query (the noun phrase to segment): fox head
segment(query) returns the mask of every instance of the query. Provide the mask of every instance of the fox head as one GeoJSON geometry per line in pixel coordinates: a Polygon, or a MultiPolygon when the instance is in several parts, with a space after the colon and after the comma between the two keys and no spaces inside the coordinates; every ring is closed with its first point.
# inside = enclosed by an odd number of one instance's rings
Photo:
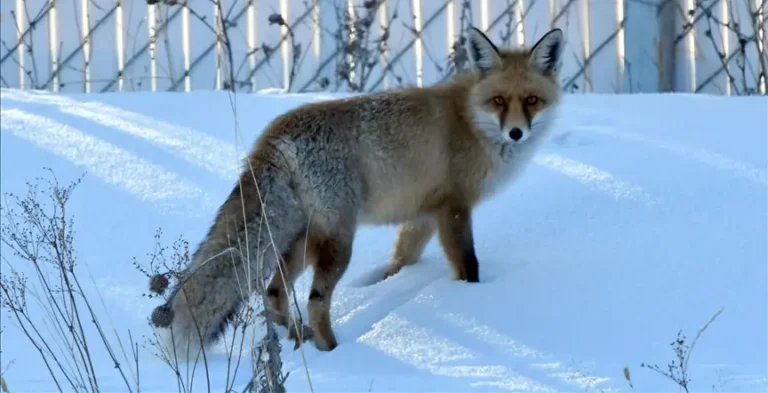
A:
{"type": "Polygon", "coordinates": [[[562,52],[564,47],[563,34],[560,29],[554,29],[548,32],[530,49],[499,49],[478,29],[470,27],[467,32],[467,43],[466,48],[470,65],[473,71],[479,74],[479,80],[471,87],[469,100],[475,125],[484,133],[493,140],[516,144],[546,132],[552,117],[552,108],[559,101],[560,89],[558,78],[562,52]]]}

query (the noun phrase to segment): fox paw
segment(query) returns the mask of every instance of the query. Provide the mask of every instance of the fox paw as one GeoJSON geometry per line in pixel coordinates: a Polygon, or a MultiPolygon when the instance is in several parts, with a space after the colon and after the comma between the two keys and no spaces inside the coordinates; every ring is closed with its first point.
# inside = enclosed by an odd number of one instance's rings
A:
{"type": "Polygon", "coordinates": [[[335,337],[325,338],[326,339],[316,336],[313,340],[317,349],[326,352],[331,351],[337,347],[338,345],[335,337]]]}
{"type": "Polygon", "coordinates": [[[295,350],[299,348],[301,344],[313,338],[314,335],[310,327],[304,325],[296,326],[298,325],[293,325],[288,328],[288,339],[295,342],[294,349],[295,350]]]}
{"type": "Polygon", "coordinates": [[[392,267],[388,267],[381,276],[379,280],[379,281],[383,281],[393,276],[398,273],[400,269],[392,267]]]}
{"type": "Polygon", "coordinates": [[[390,263],[388,267],[383,272],[381,280],[385,280],[393,276],[398,274],[405,266],[390,263]]]}

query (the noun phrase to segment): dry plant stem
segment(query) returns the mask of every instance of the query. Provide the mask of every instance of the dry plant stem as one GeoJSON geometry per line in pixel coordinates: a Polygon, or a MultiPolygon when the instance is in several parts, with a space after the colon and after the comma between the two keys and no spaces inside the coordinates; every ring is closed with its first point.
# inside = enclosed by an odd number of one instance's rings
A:
{"type": "MultiPolygon", "coordinates": [[[[24,70],[24,74],[28,77],[33,88],[37,88],[38,82],[39,81],[38,76],[35,53],[33,48],[35,40],[32,37],[33,32],[36,28],[37,18],[32,19],[29,11],[28,2],[23,2],[24,6],[23,11],[29,24],[26,31],[22,33],[21,29],[17,21],[16,12],[13,10],[10,11],[17,33],[22,35],[14,48],[14,51],[23,42],[26,48],[25,51],[30,57],[32,64],[32,68],[31,70],[25,67],[22,67],[18,59],[13,58],[14,62],[21,68],[24,70]],[[29,35],[29,41],[26,40],[29,35]]],[[[47,4],[41,12],[47,12],[48,5],[47,4]]],[[[4,42],[3,45],[10,50],[4,42]]]]}
{"type": "MultiPolygon", "coordinates": [[[[207,388],[210,393],[210,379],[208,362],[204,347],[201,347],[201,349],[195,356],[193,366],[190,373],[189,367],[186,368],[187,385],[191,388],[193,386],[195,374],[197,369],[197,363],[201,355],[203,359],[203,367],[205,372],[207,388]]],[[[178,383],[182,387],[184,386],[178,366],[179,364],[177,352],[175,336],[172,328],[170,329],[171,337],[172,352],[174,359],[172,364],[168,358],[167,360],[167,355],[162,355],[165,362],[170,365],[176,374],[178,383]]],[[[202,338],[201,330],[197,321],[193,314],[192,317],[193,323],[198,335],[198,339],[202,338]]],[[[191,349],[189,345],[186,346],[187,353],[185,354],[185,358],[189,359],[191,349]]],[[[158,339],[158,344],[156,344],[163,354],[166,348],[165,348],[160,345],[158,339]]],[[[188,255],[186,255],[185,261],[189,263],[188,255]]],[[[177,269],[175,271],[181,271],[181,269],[177,269]]],[[[185,292],[183,296],[187,296],[185,292]]]]}
{"type": "MultiPolygon", "coordinates": [[[[39,80],[38,70],[36,58],[34,50],[34,44],[35,40],[32,39],[32,35],[30,32],[30,39],[29,44],[27,47],[27,53],[29,54],[32,64],[32,75],[29,75],[31,80],[32,85],[37,88],[39,80]]],[[[26,16],[26,20],[29,21],[33,20],[30,15],[28,3],[24,1],[24,11],[26,16]]],[[[45,7],[51,7],[47,3],[45,7]]]]}
{"type": "MultiPolygon", "coordinates": [[[[368,46],[370,42],[370,28],[380,7],[383,2],[377,0],[372,7],[366,8],[366,14],[360,23],[355,24],[364,32],[363,45],[359,45],[356,50],[358,58],[362,68],[360,74],[360,78],[357,84],[361,90],[367,83],[367,82],[378,60],[374,62],[371,57],[372,50],[368,49],[368,46]]],[[[391,25],[391,20],[388,25],[391,25]]],[[[384,29],[388,30],[388,27],[384,29]]]]}
{"type": "MultiPolygon", "coordinates": [[[[196,354],[194,365],[190,371],[190,367],[186,367],[186,380],[182,378],[176,349],[173,329],[171,329],[171,341],[172,349],[171,356],[159,340],[152,342],[152,345],[160,349],[160,354],[155,354],[172,369],[177,377],[177,384],[180,392],[182,391],[186,392],[191,390],[193,385],[197,366],[197,362],[203,355],[203,364],[206,370],[206,376],[208,376],[208,364],[207,359],[204,355],[203,349],[196,354]]],[[[149,271],[139,266],[136,268],[147,276],[151,277],[159,274],[155,272],[158,262],[170,270],[172,275],[178,278],[178,272],[183,271],[183,266],[187,266],[190,262],[190,256],[186,247],[187,243],[185,241],[183,250],[179,251],[179,247],[174,246],[175,251],[173,257],[175,260],[172,267],[169,267],[163,254],[165,247],[160,247],[159,235],[156,235],[157,240],[156,251],[150,258],[150,269],[149,271]]],[[[234,377],[232,374],[232,357],[234,354],[234,349],[228,353],[228,371],[225,385],[230,392],[234,383],[234,377]]],[[[232,340],[232,349],[236,339],[237,329],[241,327],[244,329],[248,320],[246,316],[234,321],[235,331],[235,335],[232,340]],[[245,322],[241,326],[240,322],[245,322]]],[[[238,354],[237,364],[234,369],[235,375],[239,367],[241,350],[238,354]]],[[[233,250],[229,249],[211,258],[220,257],[233,250]]],[[[210,387],[210,382],[206,377],[206,382],[210,387]]],[[[208,263],[210,261],[202,261],[202,264],[208,263]]],[[[164,289],[159,291],[162,295],[164,289]]],[[[167,287],[168,282],[164,283],[167,287]]]]}
{"type": "Polygon", "coordinates": [[[269,16],[268,21],[270,25],[276,24],[280,27],[285,27],[287,31],[287,35],[291,46],[291,67],[289,74],[288,84],[286,87],[286,91],[290,91],[293,85],[299,63],[301,51],[301,47],[296,43],[293,28],[286,22],[281,14],[273,14],[269,16]]]}
{"type": "MultiPolygon", "coordinates": [[[[265,313],[265,321],[267,328],[267,336],[258,347],[258,355],[254,346],[251,351],[254,355],[252,359],[253,363],[253,373],[250,384],[250,390],[253,392],[264,389],[260,384],[255,384],[259,379],[261,368],[261,352],[264,347],[265,339],[269,343],[274,343],[277,339],[269,335],[273,326],[269,314],[265,313]]],[[[266,371],[267,385],[271,392],[276,386],[284,391],[283,385],[285,380],[279,380],[281,367],[279,365],[276,370],[272,367],[267,367],[266,371]],[[275,378],[275,370],[278,375],[275,378]]],[[[248,300],[253,292],[251,274],[252,270],[250,265],[251,261],[249,239],[248,233],[246,230],[245,242],[246,240],[246,253],[245,258],[241,255],[241,259],[247,261],[246,275],[247,273],[248,296],[244,296],[244,302],[248,300]]],[[[264,280],[261,276],[264,270],[260,262],[257,264],[258,280],[258,292],[260,293],[263,305],[267,304],[264,280]]],[[[235,132],[239,132],[234,86],[230,85],[230,92],[229,94],[233,112],[235,132]]],[[[269,352],[270,356],[267,362],[270,365],[277,363],[281,365],[279,348],[276,353],[269,352]]],[[[249,167],[251,174],[254,178],[254,185],[256,185],[262,211],[264,211],[264,202],[253,172],[253,168],[249,167]]],[[[240,191],[241,204],[245,210],[245,205],[242,183],[240,184],[241,193],[240,191]]],[[[246,213],[244,209],[242,212],[245,227],[247,228],[246,213]]],[[[272,236],[268,223],[266,223],[270,239],[270,242],[274,242],[272,236]]],[[[276,249],[272,247],[275,253],[275,257],[279,262],[279,256],[276,249]]],[[[259,231],[261,231],[262,222],[260,222],[259,231]]],[[[231,63],[231,53],[230,55],[230,65],[231,63]]],[[[258,258],[261,262],[263,258],[258,258]]],[[[259,234],[258,238],[262,238],[259,234]]]]}
{"type": "MultiPolygon", "coordinates": [[[[470,0],[463,0],[462,5],[462,9],[460,17],[460,29],[461,33],[459,37],[452,46],[452,51],[448,58],[448,65],[447,70],[438,82],[443,82],[447,80],[453,75],[457,74],[463,71],[468,60],[466,56],[464,47],[465,41],[464,30],[471,25],[472,16],[470,0]]],[[[537,0],[531,0],[527,5],[520,20],[511,27],[511,30],[516,30],[529,14],[537,2],[537,0]]],[[[494,27],[503,20],[503,16],[514,11],[514,3],[506,8],[506,10],[491,23],[486,31],[490,31],[494,27]]]]}
{"type": "MultiPolygon", "coordinates": [[[[178,360],[174,350],[173,355],[174,359],[172,360],[168,357],[167,352],[160,342],[159,338],[156,333],[154,333],[155,339],[154,341],[150,340],[152,346],[160,349],[160,353],[154,353],[155,356],[169,366],[174,373],[176,377],[177,387],[179,392],[188,392],[185,386],[178,367],[178,360]]],[[[171,331],[171,336],[173,340],[173,335],[171,331]]]]}
{"type": "MultiPolygon", "coordinates": [[[[268,364],[282,364],[279,350],[275,351],[270,351],[271,344],[275,344],[279,346],[276,335],[270,336],[270,332],[274,334],[274,326],[269,313],[265,313],[265,323],[267,327],[267,336],[258,347],[258,353],[255,348],[251,351],[255,355],[253,359],[254,365],[254,373],[252,381],[251,391],[255,393],[257,388],[260,393],[265,387],[259,386],[255,383],[259,378],[262,363],[261,358],[262,351],[266,345],[269,355],[268,364]]],[[[266,376],[266,386],[271,392],[275,389],[284,389],[283,385],[284,381],[279,374],[281,373],[280,368],[269,367],[265,370],[270,374],[266,376]]],[[[264,283],[263,270],[263,258],[258,258],[257,271],[260,276],[258,278],[258,290],[264,305],[269,304],[266,300],[266,286],[264,283]]],[[[252,166],[250,160],[246,160],[249,166],[249,170],[256,188],[261,211],[266,211],[265,206],[265,202],[260,189],[252,166]]],[[[265,220],[262,214],[262,221],[260,221],[260,228],[262,224],[266,225],[267,233],[269,237],[270,244],[274,244],[274,240],[268,220],[265,220]]],[[[280,261],[280,255],[275,247],[271,247],[274,253],[275,261],[280,261]]],[[[250,273],[252,271],[250,266],[251,260],[249,255],[246,260],[248,264],[246,271],[250,273]]],[[[241,184],[241,204],[245,209],[244,197],[241,184]]],[[[249,276],[249,293],[253,293],[250,287],[252,281],[249,276]]],[[[245,211],[243,211],[244,221],[246,216],[245,211]]],[[[248,242],[247,230],[246,232],[246,242],[248,242]]],[[[235,118],[238,116],[235,110],[235,118]]],[[[244,223],[247,228],[247,221],[244,223]]],[[[250,247],[246,248],[249,252],[250,247]]]]}
{"type": "MultiPolygon", "coordinates": [[[[232,370],[232,357],[234,353],[234,349],[236,338],[236,334],[233,335],[230,346],[228,350],[226,381],[230,381],[225,384],[226,388],[226,391],[232,391],[237,373],[240,363],[241,356],[240,355],[244,340],[245,336],[245,328],[248,324],[244,324],[242,327],[243,334],[241,339],[237,358],[237,362],[234,367],[234,370],[232,370]]],[[[237,327],[233,330],[237,331],[237,327]]]]}
{"type": "Polygon", "coordinates": [[[22,213],[18,213],[12,208],[6,208],[3,215],[2,242],[10,248],[16,256],[29,262],[42,291],[41,297],[33,287],[28,286],[26,278],[13,267],[6,257],[2,259],[10,266],[12,278],[2,277],[2,306],[11,310],[19,327],[41,356],[57,387],[62,387],[52,365],[52,361],[73,389],[89,389],[94,392],[100,391],[92,354],[95,348],[86,336],[83,318],[89,318],[98,333],[98,337],[129,391],[134,391],[128,379],[79,279],[74,246],[74,233],[72,219],[67,217],[66,205],[80,179],[63,189],[54,175],[52,181],[48,181],[48,196],[53,205],[47,208],[38,199],[36,186],[28,184],[29,190],[25,199],[13,196],[22,213]],[[46,323],[52,323],[56,335],[49,337],[44,336],[28,312],[26,299],[27,293],[39,302],[46,314],[46,323]],[[52,284],[50,272],[43,270],[45,266],[52,266],[58,285],[52,284]],[[65,346],[62,358],[51,346],[65,346]],[[64,363],[68,363],[73,369],[66,368],[64,363]]]}
{"type": "MultiPolygon", "coordinates": [[[[717,44],[712,33],[712,22],[714,18],[711,17],[711,13],[709,13],[706,20],[707,22],[707,30],[705,31],[705,35],[711,43],[713,48],[718,55],[718,57],[721,61],[721,65],[727,76],[728,82],[734,90],[739,96],[739,91],[738,87],[735,82],[735,79],[731,73],[727,61],[727,54],[723,53],[717,45],[717,44]]],[[[701,4],[696,4],[705,14],[709,11],[703,8],[701,4]]],[[[716,20],[714,21],[718,24],[721,24],[716,20]]]]}
{"type": "MultiPolygon", "coordinates": [[[[209,369],[207,359],[206,350],[204,346],[201,346],[200,351],[196,355],[194,365],[191,376],[188,373],[188,385],[191,387],[193,383],[195,373],[197,369],[197,362],[200,358],[202,356],[206,380],[207,389],[210,393],[211,388],[210,381],[209,369]]],[[[192,316],[193,322],[198,335],[198,339],[202,339],[203,335],[199,324],[194,316],[192,316]]],[[[185,346],[187,350],[186,357],[189,358],[190,345],[185,346]]],[[[189,369],[186,370],[189,372],[189,369]]],[[[175,353],[175,347],[174,350],[175,353]]]]}
{"type": "Polygon", "coordinates": [[[687,370],[689,361],[693,350],[697,342],[703,333],[715,320],[724,310],[722,306],[710,319],[705,325],[700,328],[693,340],[689,349],[688,350],[688,354],[683,365],[684,370],[687,370]]]}
{"type": "MultiPolygon", "coordinates": [[[[130,384],[127,377],[123,371],[110,344],[109,344],[98,320],[87,298],[83,297],[83,300],[87,308],[92,321],[96,327],[103,344],[108,352],[110,357],[113,362],[115,367],[119,372],[126,385],[130,391],[130,384]]],[[[83,289],[77,277],[73,275],[73,280],[77,286],[79,293],[84,293],[83,289]]],[[[84,336],[82,340],[85,340],[84,336]]],[[[89,361],[91,360],[89,355],[89,361]]],[[[83,333],[81,329],[81,333],[83,333]]],[[[95,381],[95,374],[94,379],[95,381]]]]}
{"type": "Polygon", "coordinates": [[[763,40],[761,49],[760,39],[767,40],[765,33],[766,28],[765,25],[766,21],[765,17],[767,1],[763,0],[758,8],[754,12],[751,19],[753,29],[755,38],[755,48],[760,67],[760,72],[757,77],[756,84],[756,89],[759,93],[761,84],[765,92],[768,93],[768,55],[766,47],[768,44],[763,40]],[[763,15],[762,22],[760,24],[760,15],[763,15]]]}
{"type": "Polygon", "coordinates": [[[629,367],[626,364],[625,367],[623,369],[623,374],[630,387],[630,388],[634,393],[634,386],[632,381],[629,367]]]}
{"type": "MultiPolygon", "coordinates": [[[[393,21],[398,18],[397,5],[394,6],[395,10],[386,25],[380,26],[381,32],[378,38],[372,39],[371,34],[371,28],[384,0],[371,0],[363,3],[362,7],[366,11],[361,18],[357,11],[358,7],[352,7],[352,11],[345,7],[337,6],[336,15],[338,29],[334,34],[338,43],[336,53],[339,54],[335,72],[335,86],[337,90],[344,82],[350,91],[357,92],[364,91],[374,70],[378,64],[381,56],[386,52],[390,34],[389,29],[393,21]]],[[[382,76],[387,73],[394,73],[389,64],[381,68],[382,76]]],[[[395,79],[402,80],[396,74],[395,79]]],[[[328,84],[321,82],[321,87],[328,84]]]]}
{"type": "MultiPolygon", "coordinates": [[[[9,303],[3,304],[12,310],[18,318],[19,314],[24,317],[24,321],[27,325],[22,324],[22,320],[18,319],[19,325],[25,332],[30,340],[33,340],[31,336],[26,329],[31,328],[47,351],[57,364],[64,375],[72,383],[69,375],[69,371],[64,368],[58,358],[50,347],[48,341],[42,336],[33,322],[26,312],[25,301],[23,306],[15,305],[10,305],[12,298],[9,289],[15,287],[4,280],[4,285],[3,290],[9,303]]],[[[60,305],[53,296],[54,291],[52,291],[44,274],[40,270],[39,264],[33,261],[33,266],[35,266],[37,276],[44,288],[45,298],[51,308],[55,308],[58,313],[51,318],[61,333],[61,340],[68,344],[66,334],[61,324],[64,323],[69,325],[68,318],[61,310],[60,305]]],[[[22,233],[16,224],[13,217],[8,213],[6,216],[7,221],[11,222],[12,230],[4,231],[3,242],[10,246],[15,250],[16,242],[13,238],[14,234],[22,233]],[[10,238],[13,242],[9,241],[10,238]]],[[[28,290],[26,283],[26,278],[17,273],[12,267],[5,257],[3,258],[9,266],[16,279],[16,288],[15,295],[22,299],[28,290]]],[[[25,245],[19,245],[26,255],[35,255],[25,245]]],[[[75,369],[79,374],[80,380],[84,386],[85,382],[80,369],[76,367],[75,369]]],[[[69,347],[71,356],[74,358],[73,348],[69,347]]],[[[40,348],[38,342],[32,342],[38,349],[40,348]]],[[[65,329],[73,335],[74,329],[65,329]]],[[[75,336],[73,341],[77,342],[77,337],[75,336]]],[[[63,290],[58,292],[63,294],[63,290]]],[[[33,257],[35,261],[38,259],[33,257]]]]}
{"type": "MultiPolygon", "coordinates": [[[[48,360],[49,356],[44,352],[42,347],[29,331],[25,322],[29,321],[27,316],[22,312],[14,308],[10,308],[16,319],[19,327],[38,352],[59,391],[62,391],[61,386],[48,360]]],[[[51,355],[51,357],[58,367],[69,383],[73,390],[77,390],[76,386],[55,355],[51,355]]],[[[12,299],[6,285],[1,285],[0,289],[7,298],[12,299]]],[[[43,338],[33,323],[28,327],[30,327],[38,338],[43,338]]],[[[49,353],[53,354],[53,352],[46,341],[42,339],[42,345],[44,345],[49,353]]]]}
{"type": "MultiPolygon", "coordinates": [[[[730,14],[727,23],[714,15],[711,9],[712,5],[706,7],[698,2],[696,8],[700,13],[699,18],[705,17],[707,22],[707,28],[705,35],[711,43],[721,61],[721,70],[725,72],[729,83],[737,95],[748,95],[753,92],[759,93],[762,80],[765,76],[768,58],[765,47],[761,48],[759,44],[760,35],[758,33],[760,29],[758,18],[765,8],[766,3],[764,1],[759,8],[752,12],[748,25],[752,27],[754,33],[747,35],[741,29],[744,24],[740,23],[734,14],[733,7],[729,8],[730,14]],[[738,40],[737,47],[732,54],[725,53],[717,46],[712,33],[713,23],[718,27],[724,27],[737,36],[738,40]],[[754,44],[758,61],[759,72],[755,76],[755,88],[748,87],[747,68],[752,68],[752,64],[747,64],[747,48],[750,44],[754,44]],[[736,80],[730,68],[730,60],[735,57],[742,84],[741,88],[736,84],[736,80]]],[[[706,85],[706,81],[702,86],[706,85]]]]}
{"type": "MultiPolygon", "coordinates": [[[[130,328],[128,331],[129,344],[131,345],[132,357],[133,358],[129,359],[124,347],[122,339],[114,326],[115,324],[107,314],[109,321],[113,326],[112,330],[125,360],[130,373],[135,376],[135,380],[134,380],[137,391],[140,388],[138,361],[138,353],[134,352],[135,340],[134,342],[130,328]],[[135,361],[135,370],[131,368],[131,361],[135,361]]],[[[104,309],[108,308],[100,292],[96,293],[104,309]]],[[[94,287],[97,287],[96,281],[88,270],[88,274],[94,287]]],[[[106,344],[107,340],[105,335],[101,333],[102,339],[106,344]]],[[[92,310],[90,314],[95,315],[92,310]]],[[[120,364],[116,362],[116,366],[120,364]]],[[[111,353],[111,348],[109,350],[111,353]]]]}
{"type": "Polygon", "coordinates": [[[668,371],[664,371],[657,365],[649,365],[641,362],[641,367],[648,368],[669,379],[675,383],[687,393],[689,392],[689,387],[690,380],[688,377],[688,364],[690,360],[693,349],[701,336],[722,312],[725,308],[721,308],[700,328],[690,345],[685,345],[685,336],[679,331],[677,337],[674,342],[669,345],[673,346],[676,358],[667,365],[668,371]]]}
{"type": "Polygon", "coordinates": [[[128,332],[129,336],[129,340],[131,344],[131,348],[134,362],[134,366],[136,367],[135,376],[135,380],[137,389],[137,393],[140,391],[140,377],[139,360],[139,356],[138,343],[134,341],[130,329],[128,332]]]}
{"type": "MultiPolygon", "coordinates": [[[[13,365],[14,361],[13,359],[4,366],[0,371],[0,392],[9,393],[9,390],[6,383],[4,376],[6,376],[9,368],[13,365]]],[[[0,337],[2,337],[4,330],[1,326],[0,329],[0,337]]],[[[0,359],[2,359],[2,348],[0,348],[0,359]]]]}
{"type": "MultiPolygon", "coordinates": [[[[741,75],[742,85],[742,90],[743,94],[749,94],[752,89],[748,86],[747,71],[747,65],[746,48],[750,42],[755,41],[756,46],[759,50],[759,45],[757,45],[757,30],[750,36],[746,36],[741,30],[742,23],[738,19],[734,13],[734,7],[729,7],[730,14],[729,23],[724,23],[710,15],[710,17],[717,21],[721,25],[726,27],[738,37],[738,47],[734,53],[736,53],[736,63],[741,75]]],[[[745,0],[746,9],[752,8],[747,4],[745,0]]],[[[759,81],[759,76],[757,76],[757,80],[759,81]]]]}
{"type": "MultiPolygon", "coordinates": [[[[159,340],[154,344],[161,352],[160,358],[172,369],[177,377],[177,383],[179,390],[185,392],[192,388],[197,368],[197,362],[203,354],[203,367],[205,371],[208,390],[210,392],[210,384],[207,358],[204,352],[198,352],[195,357],[195,360],[190,373],[190,366],[185,367],[186,375],[186,380],[182,378],[177,351],[174,330],[170,329],[172,349],[173,360],[167,354],[167,348],[161,345],[159,340]]],[[[175,251],[174,258],[175,259],[174,266],[171,270],[175,273],[181,270],[181,266],[189,262],[189,254],[186,249],[186,243],[183,251],[179,251],[178,247],[174,247],[175,251]]],[[[150,266],[157,259],[164,259],[162,252],[165,250],[161,246],[159,254],[155,254],[150,261],[150,266]]],[[[196,326],[199,335],[199,326],[196,326]]],[[[189,352],[185,355],[189,358],[189,352]]],[[[188,346],[187,351],[191,350],[188,346]]],[[[164,265],[167,265],[164,260],[164,265]]]]}
{"type": "MultiPolygon", "coordinates": [[[[7,52],[0,59],[4,61],[5,59],[10,57],[14,61],[18,60],[10,56],[12,56],[16,52],[21,43],[26,43],[25,39],[27,35],[30,35],[34,27],[38,25],[48,14],[52,8],[49,3],[46,3],[38,13],[34,19],[30,19],[28,11],[26,14],[29,25],[25,31],[21,31],[16,21],[16,15],[15,10],[10,10],[11,20],[13,21],[16,32],[19,35],[24,38],[16,40],[15,44],[12,48],[7,44],[5,40],[0,39],[2,46],[6,48],[7,52]]],[[[2,22],[2,15],[0,15],[0,22],[2,22]]]]}
{"type": "MultiPolygon", "coordinates": [[[[265,313],[267,328],[267,335],[265,339],[269,350],[267,385],[270,390],[284,391],[284,378],[281,374],[281,366],[279,342],[274,331],[274,326],[269,315],[265,313]]],[[[227,25],[224,20],[224,13],[220,2],[216,0],[216,4],[219,9],[220,23],[222,27],[224,44],[226,50],[229,69],[229,82],[226,86],[234,118],[235,137],[239,134],[236,94],[234,82],[234,71],[231,44],[228,32],[227,25]]],[[[252,270],[250,264],[252,259],[250,253],[249,237],[246,230],[245,243],[246,256],[240,253],[239,258],[246,261],[246,270],[248,290],[243,296],[243,301],[247,305],[253,289],[250,285],[253,281],[250,276],[252,270]]],[[[261,296],[263,305],[268,304],[266,300],[266,287],[262,275],[264,271],[262,263],[258,263],[257,268],[259,276],[257,289],[261,296]]],[[[251,382],[252,392],[256,387],[255,381],[259,379],[258,375],[261,356],[254,357],[254,372],[251,382]]],[[[264,211],[264,201],[249,160],[245,160],[249,163],[249,169],[254,179],[262,211],[264,211]]],[[[274,242],[268,222],[264,222],[269,236],[270,242],[274,242]]],[[[240,184],[241,205],[245,208],[245,204],[242,185],[240,184]]],[[[277,250],[273,247],[276,262],[280,260],[277,250]]],[[[243,209],[242,214],[245,222],[247,216],[243,209]]],[[[265,341],[261,340],[263,344],[259,346],[259,352],[264,346],[265,341]]],[[[292,45],[295,45],[290,27],[292,45]]],[[[256,348],[252,348],[252,353],[256,355],[256,348]]],[[[246,229],[248,223],[244,222],[246,229]]],[[[258,258],[260,262],[263,258],[258,258]]]]}
{"type": "MultiPolygon", "coordinates": [[[[210,0],[218,9],[218,18],[216,22],[221,31],[221,36],[217,34],[217,40],[222,40],[226,51],[229,78],[224,84],[225,88],[234,92],[235,84],[231,45],[228,32],[229,24],[226,19],[224,10],[220,1],[210,0]]],[[[191,388],[198,358],[202,356],[207,387],[210,392],[211,388],[207,354],[204,345],[196,356],[195,367],[192,371],[192,375],[188,375],[188,384],[191,388]]],[[[231,370],[231,360],[232,352],[230,352],[227,361],[227,381],[229,381],[229,377],[231,370]]],[[[192,315],[194,325],[198,335],[198,338],[202,339],[202,333],[198,323],[192,315]]],[[[173,352],[174,356],[174,363],[178,366],[178,359],[176,359],[176,349],[174,344],[173,352]]],[[[192,14],[199,18],[199,16],[189,8],[192,14]]],[[[238,353],[237,365],[239,366],[240,358],[238,353]]],[[[206,23],[207,26],[215,31],[212,26],[206,23]]],[[[232,345],[234,347],[234,336],[232,345]]],[[[178,371],[178,367],[174,367],[178,371]]]]}
{"type": "Polygon", "coordinates": [[[504,26],[505,30],[500,34],[502,43],[507,46],[511,46],[511,39],[513,35],[514,9],[517,4],[519,0],[515,0],[512,2],[508,2],[509,6],[507,10],[503,15],[507,16],[506,22],[504,26]]]}

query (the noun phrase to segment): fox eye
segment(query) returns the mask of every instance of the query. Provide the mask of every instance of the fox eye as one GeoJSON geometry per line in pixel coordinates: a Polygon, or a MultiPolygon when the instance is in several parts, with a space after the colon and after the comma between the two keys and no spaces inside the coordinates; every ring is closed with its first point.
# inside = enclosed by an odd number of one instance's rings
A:
{"type": "Polygon", "coordinates": [[[492,98],[495,105],[501,106],[505,105],[505,100],[503,97],[499,96],[496,96],[492,98]]]}
{"type": "Polygon", "coordinates": [[[525,99],[526,106],[527,105],[535,105],[539,100],[537,96],[527,96],[525,99]]]}

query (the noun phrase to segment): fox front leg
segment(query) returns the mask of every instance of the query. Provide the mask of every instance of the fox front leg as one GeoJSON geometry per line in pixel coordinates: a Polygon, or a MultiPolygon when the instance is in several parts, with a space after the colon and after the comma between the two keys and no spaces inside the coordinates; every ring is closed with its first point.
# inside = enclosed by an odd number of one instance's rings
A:
{"type": "Polygon", "coordinates": [[[471,221],[471,209],[467,206],[461,203],[449,203],[439,213],[437,217],[439,239],[448,259],[454,270],[454,278],[456,279],[474,283],[479,282],[479,263],[475,253],[471,221]]]}

